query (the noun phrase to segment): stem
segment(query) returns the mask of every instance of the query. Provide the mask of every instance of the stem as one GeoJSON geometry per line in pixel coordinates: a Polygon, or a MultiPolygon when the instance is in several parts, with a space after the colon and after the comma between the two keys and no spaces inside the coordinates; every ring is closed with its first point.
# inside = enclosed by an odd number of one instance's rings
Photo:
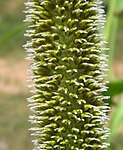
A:
{"type": "Polygon", "coordinates": [[[109,8],[107,18],[107,22],[105,32],[105,37],[107,41],[109,40],[110,36],[111,30],[110,30],[112,26],[112,22],[114,18],[114,12],[116,7],[117,1],[118,0],[110,0],[109,4],[109,8]]]}
{"type": "Polygon", "coordinates": [[[109,70],[109,79],[113,78],[112,77],[112,64],[114,57],[115,50],[116,46],[116,38],[118,26],[119,19],[115,14],[116,11],[117,13],[118,4],[118,0],[110,0],[109,5],[109,9],[107,17],[107,22],[105,32],[105,38],[107,42],[108,40],[109,44],[109,49],[110,47],[109,55],[109,59],[108,64],[110,69],[109,70]]]}

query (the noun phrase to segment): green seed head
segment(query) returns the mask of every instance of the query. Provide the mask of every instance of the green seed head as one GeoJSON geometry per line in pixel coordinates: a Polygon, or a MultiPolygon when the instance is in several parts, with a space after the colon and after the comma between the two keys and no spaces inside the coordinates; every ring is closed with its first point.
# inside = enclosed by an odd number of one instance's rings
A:
{"type": "Polygon", "coordinates": [[[106,62],[105,64],[106,56],[101,52],[106,49],[104,47],[105,42],[101,33],[101,31],[104,26],[105,19],[100,0],[29,0],[26,4],[26,21],[31,22],[25,35],[29,37],[29,40],[25,46],[29,57],[32,61],[31,70],[33,74],[32,79],[32,83],[34,86],[33,96],[29,99],[30,107],[34,114],[29,118],[34,125],[32,128],[33,134],[37,139],[33,141],[35,146],[34,150],[97,150],[106,149],[108,145],[105,141],[108,136],[109,130],[106,126],[108,106],[103,102],[107,97],[103,96],[102,94],[107,88],[104,80],[106,68],[106,62]]]}

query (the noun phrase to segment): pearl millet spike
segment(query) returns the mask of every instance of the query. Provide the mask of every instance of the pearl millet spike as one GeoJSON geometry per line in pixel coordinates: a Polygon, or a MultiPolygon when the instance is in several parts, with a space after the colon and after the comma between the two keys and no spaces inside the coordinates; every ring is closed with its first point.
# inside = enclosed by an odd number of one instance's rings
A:
{"type": "Polygon", "coordinates": [[[33,87],[33,96],[29,100],[29,106],[33,113],[33,115],[29,117],[33,125],[31,129],[36,140],[34,140],[34,150],[99,150],[106,149],[109,144],[105,142],[109,134],[109,129],[106,127],[108,106],[104,102],[107,97],[102,95],[102,91],[106,91],[105,71],[107,66],[105,62],[106,57],[102,51],[106,49],[104,46],[105,42],[101,33],[105,20],[103,8],[101,5],[101,0],[29,0],[26,3],[26,21],[30,23],[25,35],[29,37],[29,40],[25,46],[29,58],[32,62],[31,67],[32,76],[31,78],[33,87]]]}

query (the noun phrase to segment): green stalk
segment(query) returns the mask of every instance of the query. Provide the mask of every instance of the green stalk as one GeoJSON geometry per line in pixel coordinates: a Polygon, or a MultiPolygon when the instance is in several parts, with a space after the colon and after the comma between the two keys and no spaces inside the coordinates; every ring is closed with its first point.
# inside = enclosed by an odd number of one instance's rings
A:
{"type": "Polygon", "coordinates": [[[109,3],[109,8],[107,18],[106,28],[105,31],[105,37],[107,41],[109,41],[112,31],[112,29],[111,31],[113,23],[114,15],[115,13],[118,0],[110,0],[109,3]]]}
{"type": "Polygon", "coordinates": [[[29,56],[32,61],[31,69],[33,76],[31,77],[33,87],[34,85],[33,96],[29,100],[30,104],[29,105],[33,113],[33,115],[29,117],[33,125],[32,130],[35,137],[34,144],[34,150],[99,150],[106,149],[109,144],[105,141],[109,134],[109,129],[106,127],[108,106],[103,101],[108,98],[101,93],[107,90],[106,81],[104,80],[106,68],[106,56],[102,53],[105,41],[100,33],[104,25],[105,19],[103,16],[104,11],[102,9],[100,0],[29,0],[26,4],[26,21],[31,22],[25,35],[29,37],[29,40],[25,46],[29,56]]]}
{"type": "Polygon", "coordinates": [[[113,21],[113,26],[111,30],[112,31],[113,31],[111,34],[109,45],[109,50],[110,48],[109,55],[108,66],[110,67],[109,72],[109,79],[112,80],[113,80],[114,76],[113,78],[113,72],[112,67],[115,55],[116,47],[117,32],[118,31],[119,19],[118,17],[115,17],[113,21]]]}
{"type": "Polygon", "coordinates": [[[111,81],[112,77],[112,66],[114,58],[115,51],[116,47],[116,42],[118,27],[119,19],[117,15],[118,9],[119,0],[110,0],[109,3],[109,8],[107,18],[107,22],[105,32],[105,38],[106,40],[109,44],[109,54],[108,65],[110,69],[109,70],[109,78],[111,81]]]}

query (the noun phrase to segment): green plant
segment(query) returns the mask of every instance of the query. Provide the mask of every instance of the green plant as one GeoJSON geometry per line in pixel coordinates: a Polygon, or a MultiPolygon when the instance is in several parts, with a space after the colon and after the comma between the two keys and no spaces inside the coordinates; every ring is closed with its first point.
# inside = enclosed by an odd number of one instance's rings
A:
{"type": "Polygon", "coordinates": [[[31,68],[33,75],[31,78],[34,86],[33,95],[29,100],[30,104],[29,105],[34,114],[30,116],[30,120],[34,125],[31,130],[34,131],[33,135],[36,136],[36,140],[34,140],[35,150],[55,150],[53,149],[62,150],[88,150],[106,149],[109,144],[104,141],[108,137],[109,130],[106,126],[108,106],[104,102],[107,96],[102,95],[102,92],[106,91],[106,81],[104,81],[106,66],[105,60],[106,58],[102,51],[105,50],[103,37],[101,33],[101,29],[104,24],[105,19],[103,16],[103,11],[100,0],[29,0],[26,4],[27,10],[26,21],[30,22],[29,28],[26,34],[30,39],[25,46],[26,49],[29,54],[29,59],[33,60],[31,68]]]}

